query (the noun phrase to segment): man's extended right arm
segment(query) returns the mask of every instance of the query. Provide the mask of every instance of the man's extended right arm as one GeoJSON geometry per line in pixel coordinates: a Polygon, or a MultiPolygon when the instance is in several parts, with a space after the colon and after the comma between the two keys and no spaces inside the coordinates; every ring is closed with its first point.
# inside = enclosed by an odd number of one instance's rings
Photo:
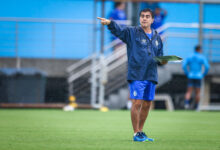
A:
{"type": "Polygon", "coordinates": [[[101,20],[101,24],[104,25],[108,25],[108,28],[111,32],[113,34],[124,42],[127,43],[129,42],[129,27],[121,26],[119,25],[115,22],[114,21],[103,18],[97,17],[97,18],[101,20]]]}

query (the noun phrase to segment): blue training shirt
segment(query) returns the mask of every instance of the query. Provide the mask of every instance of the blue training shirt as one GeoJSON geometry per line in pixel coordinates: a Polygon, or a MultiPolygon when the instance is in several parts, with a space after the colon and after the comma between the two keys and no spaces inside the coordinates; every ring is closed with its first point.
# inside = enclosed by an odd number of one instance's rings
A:
{"type": "Polygon", "coordinates": [[[115,20],[126,20],[127,19],[126,16],[125,11],[117,9],[113,10],[115,11],[112,11],[109,17],[110,19],[115,20]]]}
{"type": "Polygon", "coordinates": [[[161,15],[155,15],[153,24],[152,25],[153,28],[156,29],[157,29],[161,26],[162,26],[165,16],[164,14],[159,14],[161,15]]]}
{"type": "Polygon", "coordinates": [[[184,63],[183,61],[183,66],[182,66],[185,73],[189,79],[202,79],[208,72],[209,68],[209,64],[206,58],[201,54],[197,52],[196,51],[193,55],[185,59],[184,63]],[[204,73],[202,70],[203,65],[205,68],[204,73]]]}
{"type": "Polygon", "coordinates": [[[152,36],[152,32],[150,33],[146,33],[146,34],[151,41],[152,36]]]}

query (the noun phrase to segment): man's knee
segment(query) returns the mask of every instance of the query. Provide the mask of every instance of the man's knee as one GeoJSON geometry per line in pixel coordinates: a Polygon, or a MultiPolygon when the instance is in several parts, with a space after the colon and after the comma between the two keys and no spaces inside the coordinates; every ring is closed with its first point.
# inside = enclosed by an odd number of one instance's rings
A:
{"type": "Polygon", "coordinates": [[[142,101],[138,100],[133,100],[132,103],[133,107],[134,107],[138,109],[141,107],[142,103],[142,101]]]}
{"type": "Polygon", "coordinates": [[[149,101],[144,101],[142,105],[142,108],[145,109],[150,109],[151,103],[153,102],[149,101]]]}

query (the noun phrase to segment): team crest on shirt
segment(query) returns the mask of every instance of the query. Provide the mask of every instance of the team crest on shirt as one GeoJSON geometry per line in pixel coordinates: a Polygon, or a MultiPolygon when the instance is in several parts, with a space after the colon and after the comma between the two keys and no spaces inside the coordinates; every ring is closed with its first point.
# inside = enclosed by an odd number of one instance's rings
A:
{"type": "Polygon", "coordinates": [[[146,39],[142,39],[141,42],[144,44],[146,44],[146,39]]]}
{"type": "Polygon", "coordinates": [[[135,90],[133,93],[134,96],[137,96],[137,92],[135,90]]]}
{"type": "Polygon", "coordinates": [[[155,42],[156,46],[160,45],[159,44],[157,40],[155,42]]]}

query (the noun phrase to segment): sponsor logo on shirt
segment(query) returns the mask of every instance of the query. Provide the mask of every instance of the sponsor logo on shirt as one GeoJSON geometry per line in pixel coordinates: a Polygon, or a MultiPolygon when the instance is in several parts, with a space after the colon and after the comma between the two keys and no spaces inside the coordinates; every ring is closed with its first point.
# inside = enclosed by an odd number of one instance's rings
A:
{"type": "Polygon", "coordinates": [[[133,93],[134,96],[137,96],[137,92],[135,90],[133,93]]]}

